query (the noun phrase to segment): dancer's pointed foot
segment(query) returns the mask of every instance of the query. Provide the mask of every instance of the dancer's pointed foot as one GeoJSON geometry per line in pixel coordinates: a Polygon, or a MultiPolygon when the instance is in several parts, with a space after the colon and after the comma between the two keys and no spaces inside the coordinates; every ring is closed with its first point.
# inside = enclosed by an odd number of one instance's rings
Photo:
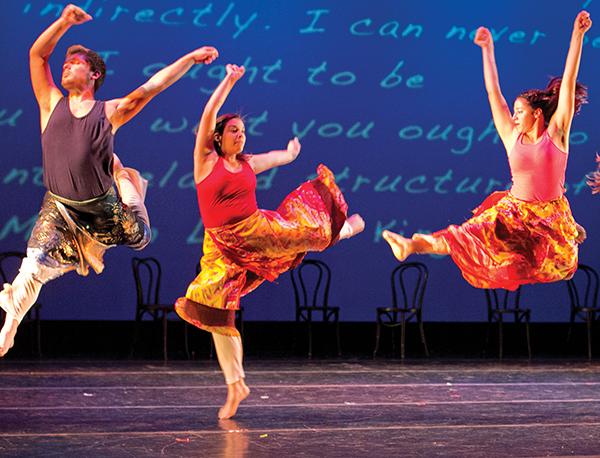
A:
{"type": "Polygon", "coordinates": [[[403,261],[413,252],[412,247],[412,240],[408,239],[390,231],[386,230],[382,232],[382,236],[390,246],[392,250],[394,255],[399,261],[403,261]]]}
{"type": "Polygon", "coordinates": [[[244,399],[248,397],[250,390],[245,383],[243,379],[228,385],[228,392],[225,404],[219,409],[218,416],[220,420],[232,418],[236,413],[239,405],[244,399]]]}
{"type": "Polygon", "coordinates": [[[365,227],[365,223],[362,217],[358,214],[354,214],[347,218],[340,232],[339,236],[340,240],[349,238],[354,236],[358,234],[363,231],[365,227]]]}
{"type": "Polygon", "coordinates": [[[2,357],[12,348],[14,344],[14,340],[19,323],[11,314],[6,314],[6,318],[4,324],[0,333],[0,357],[2,357]]]}

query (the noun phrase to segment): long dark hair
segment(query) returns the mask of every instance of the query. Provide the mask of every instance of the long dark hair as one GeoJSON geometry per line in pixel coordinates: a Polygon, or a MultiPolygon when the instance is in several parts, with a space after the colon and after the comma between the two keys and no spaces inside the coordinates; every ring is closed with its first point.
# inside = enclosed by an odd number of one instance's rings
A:
{"type": "MultiPolygon", "coordinates": [[[[519,94],[517,98],[522,98],[526,100],[534,110],[540,108],[543,114],[546,126],[557,108],[562,77],[552,77],[545,89],[532,89],[519,94]]],[[[575,99],[574,114],[579,112],[581,105],[587,103],[587,87],[577,81],[575,91],[575,99]]]]}
{"type": "MultiPolygon", "coordinates": [[[[243,117],[239,114],[235,113],[229,113],[221,115],[217,118],[212,141],[214,149],[219,156],[223,157],[224,154],[221,148],[221,140],[226,126],[229,121],[233,119],[239,119],[243,121],[243,117]]],[[[246,155],[243,153],[241,153],[236,156],[240,160],[246,160],[246,155]]]]}

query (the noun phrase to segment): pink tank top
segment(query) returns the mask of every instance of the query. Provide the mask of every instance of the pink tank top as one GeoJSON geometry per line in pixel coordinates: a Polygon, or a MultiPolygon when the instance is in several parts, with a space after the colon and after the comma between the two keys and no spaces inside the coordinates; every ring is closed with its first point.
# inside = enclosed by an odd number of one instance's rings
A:
{"type": "Polygon", "coordinates": [[[196,185],[200,213],[205,227],[216,227],[241,221],[251,215],[257,210],[256,191],[256,176],[249,163],[241,160],[242,170],[239,172],[230,172],[225,168],[223,158],[219,157],[213,169],[209,175],[196,185]]]}
{"type": "Polygon", "coordinates": [[[519,199],[527,201],[549,201],[557,199],[562,196],[565,190],[564,185],[568,154],[562,151],[554,144],[546,130],[538,144],[522,144],[522,134],[518,138],[508,157],[511,171],[513,184],[511,188],[511,194],[519,199]]]}

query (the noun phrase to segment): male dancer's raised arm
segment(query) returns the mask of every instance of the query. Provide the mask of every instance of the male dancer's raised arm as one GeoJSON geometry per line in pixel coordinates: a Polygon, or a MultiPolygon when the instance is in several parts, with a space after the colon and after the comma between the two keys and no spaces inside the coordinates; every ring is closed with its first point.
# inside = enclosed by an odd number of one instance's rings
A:
{"type": "MultiPolygon", "coordinates": [[[[43,131],[50,115],[58,100],[63,97],[62,93],[57,87],[54,82],[49,64],[49,59],[56,45],[62,36],[74,25],[82,24],[92,19],[92,17],[80,8],[73,5],[68,5],[63,11],[60,18],[48,27],[35,41],[30,50],[30,68],[31,80],[35,96],[40,108],[41,126],[43,131]]],[[[93,78],[98,78],[98,75],[94,75],[93,78]]]]}
{"type": "MultiPolygon", "coordinates": [[[[49,58],[58,42],[71,26],[82,24],[91,20],[91,16],[82,9],[74,5],[68,5],[63,11],[60,17],[43,32],[34,43],[30,51],[30,67],[32,86],[40,108],[42,132],[56,104],[64,96],[54,83],[49,64],[49,58]]],[[[107,101],[105,107],[107,116],[113,127],[113,134],[120,127],[134,117],[154,97],[179,79],[195,64],[211,64],[218,56],[218,52],[214,47],[204,46],[185,55],[155,74],[145,83],[125,97],[107,101]]],[[[71,68],[85,63],[72,56],[68,56],[63,67],[63,84],[66,78],[71,77],[71,68]]],[[[91,69],[87,77],[93,83],[100,79],[100,84],[94,84],[94,93],[102,82],[104,76],[101,72],[91,69]]],[[[70,93],[70,86],[66,86],[70,93]]]]}
{"type": "Polygon", "coordinates": [[[204,46],[193,51],[185,55],[170,65],[164,68],[151,77],[148,81],[125,97],[118,99],[114,99],[107,102],[107,114],[113,126],[113,132],[134,117],[154,97],[178,80],[195,64],[211,64],[218,56],[218,52],[215,48],[208,46],[204,46]]]}

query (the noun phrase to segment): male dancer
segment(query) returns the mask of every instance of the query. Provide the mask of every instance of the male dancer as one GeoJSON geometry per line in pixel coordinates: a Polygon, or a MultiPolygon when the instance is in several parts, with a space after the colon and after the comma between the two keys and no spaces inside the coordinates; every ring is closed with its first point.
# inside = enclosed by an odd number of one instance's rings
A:
{"type": "Polygon", "coordinates": [[[103,268],[103,254],[107,248],[119,244],[140,250],[150,242],[150,230],[148,216],[144,206],[145,182],[135,170],[123,168],[113,151],[113,137],[117,129],[134,117],[152,98],[178,80],[196,63],[210,64],[219,55],[215,48],[203,47],[190,52],[157,73],[144,84],[125,97],[104,102],[95,100],[95,94],[105,79],[105,64],[98,54],[80,45],[69,47],[64,63],[61,84],[68,92],[68,98],[54,84],[48,61],[59,39],[74,25],[83,24],[93,18],[82,9],[73,5],[67,5],[59,18],[40,35],[30,50],[30,68],[32,85],[40,110],[44,181],[47,191],[37,220],[28,243],[27,254],[14,281],[0,292],[0,307],[7,313],[0,335],[0,356],[4,356],[13,345],[18,325],[38,297],[42,285],[74,269],[81,275],[87,275],[90,266],[99,274],[103,268]],[[116,181],[120,197],[112,187],[116,181]]]}

